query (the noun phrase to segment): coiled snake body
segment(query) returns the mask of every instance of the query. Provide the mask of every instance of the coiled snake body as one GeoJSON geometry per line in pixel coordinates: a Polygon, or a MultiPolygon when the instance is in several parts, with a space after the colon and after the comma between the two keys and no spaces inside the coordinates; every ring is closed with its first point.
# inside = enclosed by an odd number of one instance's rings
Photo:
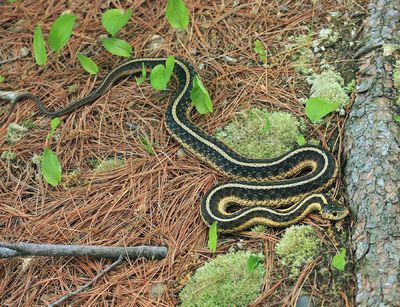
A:
{"type": "MultiPolygon", "coordinates": [[[[165,122],[168,132],[183,146],[198,157],[234,181],[218,184],[208,191],[203,198],[201,206],[201,214],[206,224],[210,225],[216,220],[219,231],[228,232],[242,230],[256,224],[263,224],[276,227],[282,227],[296,223],[313,211],[319,211],[325,218],[337,220],[346,216],[348,212],[346,208],[321,192],[327,189],[334,181],[338,172],[338,166],[333,156],[320,146],[304,146],[272,159],[251,159],[243,157],[212,136],[204,132],[190,120],[189,114],[192,107],[190,96],[193,80],[196,73],[192,66],[184,60],[176,59],[173,72],[178,81],[176,94],[169,104],[165,116],[165,122]],[[295,177],[299,173],[304,175],[295,177]]],[[[129,75],[141,73],[143,63],[148,70],[159,64],[165,64],[165,58],[137,58],[124,63],[114,69],[106,76],[101,84],[87,96],[77,100],[66,107],[56,111],[49,111],[39,98],[28,93],[21,94],[12,103],[12,108],[22,99],[33,99],[42,113],[51,117],[65,115],[99,98],[116,80],[129,75]]]]}

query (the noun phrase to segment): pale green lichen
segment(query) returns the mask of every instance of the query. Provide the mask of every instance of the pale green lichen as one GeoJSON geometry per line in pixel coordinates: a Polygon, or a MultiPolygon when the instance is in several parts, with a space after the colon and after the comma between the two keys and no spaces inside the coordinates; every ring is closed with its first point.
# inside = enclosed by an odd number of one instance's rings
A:
{"type": "Polygon", "coordinates": [[[397,100],[396,102],[399,106],[400,104],[400,60],[396,60],[395,67],[394,65],[393,78],[393,85],[394,87],[397,91],[397,100]]]}
{"type": "Polygon", "coordinates": [[[290,277],[294,278],[298,276],[302,267],[311,261],[316,257],[321,246],[321,243],[313,228],[308,225],[295,225],[286,229],[284,234],[281,239],[275,247],[275,252],[282,264],[289,267],[290,277]]]}
{"type": "Polygon", "coordinates": [[[22,139],[24,137],[28,130],[29,129],[25,127],[14,123],[11,123],[8,127],[7,129],[6,140],[7,143],[12,144],[16,143],[22,139]]]}
{"type": "Polygon", "coordinates": [[[339,109],[345,109],[349,102],[349,97],[344,86],[344,81],[340,74],[331,69],[328,69],[319,74],[315,74],[307,79],[308,82],[311,86],[310,93],[310,97],[318,97],[327,99],[331,102],[335,102],[340,104],[339,109]]]}
{"type": "Polygon", "coordinates": [[[334,43],[338,40],[339,36],[339,33],[329,28],[324,28],[320,30],[318,37],[318,42],[323,42],[334,43]]]}
{"type": "Polygon", "coordinates": [[[117,168],[121,167],[125,164],[124,163],[121,158],[116,157],[114,158],[108,158],[104,160],[100,161],[98,160],[94,160],[93,165],[95,167],[95,171],[97,172],[101,172],[110,171],[117,168]]]}
{"type": "Polygon", "coordinates": [[[272,112],[270,113],[265,110],[256,108],[253,108],[245,112],[238,114],[231,123],[217,130],[215,136],[242,156],[250,158],[269,158],[278,156],[287,152],[297,146],[297,137],[304,129],[304,123],[302,123],[294,116],[287,112],[272,112]]]}
{"type": "Polygon", "coordinates": [[[393,75],[393,77],[394,87],[398,90],[400,90],[400,60],[397,60],[395,64],[393,75]]]}
{"type": "MultiPolygon", "coordinates": [[[[206,307],[229,306],[246,306],[253,301],[259,296],[264,279],[265,269],[263,265],[258,265],[251,273],[247,269],[247,262],[251,253],[242,251],[234,253],[229,253],[218,256],[207,263],[198,269],[180,293],[179,296],[182,301],[182,306],[199,307],[208,306],[206,307]]],[[[263,258],[262,254],[257,256],[263,258]]]]}
{"type": "Polygon", "coordinates": [[[3,152],[2,152],[1,156],[1,160],[9,162],[12,162],[16,160],[17,155],[13,152],[11,150],[7,150],[3,152]]]}
{"type": "Polygon", "coordinates": [[[305,75],[309,75],[313,73],[313,69],[311,68],[311,64],[314,58],[314,54],[310,48],[313,42],[312,38],[313,34],[311,31],[310,33],[306,35],[294,36],[290,38],[290,43],[286,45],[286,49],[290,51],[294,52],[291,58],[293,62],[293,64],[295,71],[301,74],[305,75]]]}

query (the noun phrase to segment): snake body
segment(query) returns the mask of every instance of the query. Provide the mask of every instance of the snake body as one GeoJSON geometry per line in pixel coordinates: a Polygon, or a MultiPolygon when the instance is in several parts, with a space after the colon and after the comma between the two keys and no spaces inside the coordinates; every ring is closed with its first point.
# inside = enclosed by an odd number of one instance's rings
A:
{"type": "MultiPolygon", "coordinates": [[[[338,173],[338,166],[333,156],[321,146],[306,146],[298,148],[279,157],[270,159],[251,159],[243,157],[214,137],[206,133],[190,120],[190,112],[192,108],[190,95],[194,78],[196,73],[192,65],[182,59],[175,59],[173,73],[178,81],[177,90],[167,108],[165,116],[165,124],[168,131],[182,146],[223,174],[235,181],[219,184],[215,186],[204,195],[201,206],[201,215],[206,224],[210,225],[216,221],[220,231],[227,232],[242,230],[256,224],[263,224],[276,227],[282,227],[296,223],[313,211],[320,211],[324,217],[335,220],[343,218],[348,212],[346,208],[321,192],[327,189],[334,181],[338,173]]],[[[112,70],[104,79],[100,85],[87,96],[77,100],[66,107],[55,111],[48,110],[39,98],[28,93],[23,93],[12,102],[12,108],[22,99],[33,99],[42,113],[51,117],[65,115],[99,98],[117,79],[142,72],[142,63],[148,71],[160,64],[165,64],[165,58],[137,58],[124,63],[112,70]]]]}

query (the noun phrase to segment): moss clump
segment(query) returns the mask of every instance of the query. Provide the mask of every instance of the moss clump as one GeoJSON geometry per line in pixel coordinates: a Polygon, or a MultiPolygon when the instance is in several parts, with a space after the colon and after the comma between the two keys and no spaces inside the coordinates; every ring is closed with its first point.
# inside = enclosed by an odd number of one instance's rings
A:
{"type": "Polygon", "coordinates": [[[319,74],[315,74],[311,77],[307,79],[308,83],[311,84],[310,97],[319,97],[324,98],[332,102],[340,103],[340,109],[345,109],[349,102],[349,97],[344,86],[344,81],[340,74],[330,69],[329,69],[319,74]]]}
{"type": "Polygon", "coordinates": [[[257,298],[260,292],[263,281],[265,270],[263,265],[259,265],[251,272],[247,272],[247,262],[251,253],[247,252],[237,252],[235,253],[228,253],[217,257],[198,269],[180,293],[179,296],[182,301],[182,306],[197,306],[201,307],[205,306],[209,307],[218,306],[246,306],[257,298]]]}
{"type": "Polygon", "coordinates": [[[19,141],[24,137],[28,130],[26,127],[13,123],[8,126],[7,131],[6,138],[6,142],[10,144],[13,144],[19,141]]]}
{"type": "Polygon", "coordinates": [[[0,160],[11,162],[15,161],[17,156],[15,153],[10,150],[7,150],[2,153],[0,158],[2,159],[0,160]]]}
{"type": "Polygon", "coordinates": [[[262,234],[264,234],[267,230],[267,226],[263,225],[255,225],[255,226],[251,228],[251,231],[255,233],[262,234]]]}
{"type": "Polygon", "coordinates": [[[278,156],[292,149],[296,146],[298,136],[304,128],[303,124],[291,114],[286,112],[275,112],[269,113],[264,109],[253,108],[248,111],[240,114],[229,124],[217,130],[215,134],[216,137],[241,155],[250,158],[269,158],[278,156]]]}
{"type": "Polygon", "coordinates": [[[314,230],[310,225],[295,225],[287,228],[281,239],[275,247],[275,252],[280,259],[282,263],[290,268],[290,277],[297,277],[300,273],[301,267],[312,260],[317,256],[321,243],[314,230]]]}

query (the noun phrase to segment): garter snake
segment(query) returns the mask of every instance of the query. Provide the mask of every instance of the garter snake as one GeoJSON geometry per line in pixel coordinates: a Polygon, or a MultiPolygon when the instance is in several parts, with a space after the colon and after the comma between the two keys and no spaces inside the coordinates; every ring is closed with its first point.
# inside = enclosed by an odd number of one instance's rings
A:
{"type": "MultiPolygon", "coordinates": [[[[282,227],[296,223],[313,211],[318,211],[326,218],[333,220],[344,218],[348,212],[346,208],[321,192],[327,189],[334,181],[338,173],[338,166],[333,156],[321,146],[306,146],[298,148],[279,157],[270,159],[251,159],[243,157],[214,137],[206,133],[190,120],[190,112],[192,108],[190,95],[192,88],[193,79],[196,73],[192,65],[181,59],[176,59],[173,72],[178,81],[176,93],[167,107],[165,118],[166,129],[185,148],[223,174],[235,181],[219,184],[210,189],[203,198],[201,206],[201,215],[206,224],[210,225],[216,220],[219,231],[228,232],[242,230],[256,224],[263,224],[275,227],[282,227]]],[[[141,72],[143,63],[148,71],[159,64],[165,64],[165,58],[139,58],[125,62],[111,71],[104,79],[100,85],[87,96],[79,99],[67,106],[56,111],[51,111],[47,109],[39,98],[28,93],[23,93],[13,100],[11,110],[21,99],[33,99],[42,114],[53,117],[65,115],[99,98],[117,79],[141,72]]]]}

